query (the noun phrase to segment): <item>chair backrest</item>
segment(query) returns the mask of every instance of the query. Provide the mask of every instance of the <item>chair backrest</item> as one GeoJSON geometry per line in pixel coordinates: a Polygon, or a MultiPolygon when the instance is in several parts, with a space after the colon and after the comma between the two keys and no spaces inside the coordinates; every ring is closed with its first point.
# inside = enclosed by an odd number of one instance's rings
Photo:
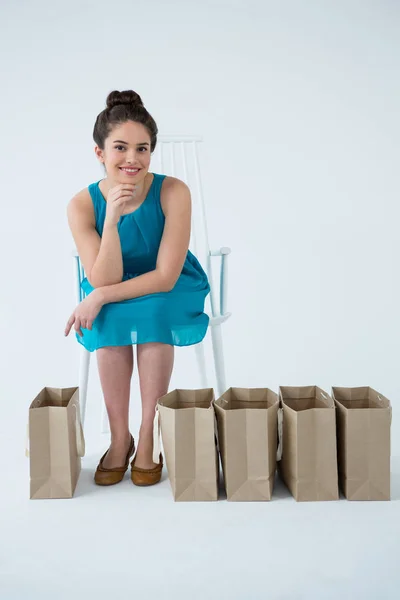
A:
{"type": "Polygon", "coordinates": [[[202,138],[198,136],[159,136],[157,146],[152,156],[150,170],[156,172],[179,178],[189,186],[192,199],[192,213],[191,236],[189,248],[194,253],[201,263],[204,269],[208,272],[209,242],[206,216],[199,162],[199,147],[202,142],[202,138]]]}
{"type": "MultiPolygon", "coordinates": [[[[190,188],[192,200],[192,222],[190,243],[189,247],[201,263],[209,278],[211,287],[213,288],[211,268],[210,251],[205,206],[203,196],[202,183],[199,164],[199,146],[203,139],[198,136],[170,135],[158,137],[157,145],[151,159],[150,171],[176,177],[185,182],[190,188]]],[[[79,256],[75,252],[76,261],[75,270],[77,289],[77,302],[83,299],[80,284],[85,275],[79,256]]],[[[214,296],[213,289],[211,293],[214,296]]]]}

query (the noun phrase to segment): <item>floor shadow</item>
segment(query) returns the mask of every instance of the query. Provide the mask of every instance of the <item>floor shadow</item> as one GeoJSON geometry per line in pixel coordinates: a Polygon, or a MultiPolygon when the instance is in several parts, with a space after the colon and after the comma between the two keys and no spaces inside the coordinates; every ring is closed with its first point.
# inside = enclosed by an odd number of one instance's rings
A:
{"type": "Polygon", "coordinates": [[[293,497],[289,490],[278,474],[277,471],[275,475],[274,486],[271,501],[282,500],[293,500],[293,497]]]}
{"type": "Polygon", "coordinates": [[[221,469],[219,473],[218,486],[218,501],[222,500],[227,500],[227,496],[224,481],[222,470],[221,469]]]}
{"type": "Polygon", "coordinates": [[[98,490],[98,486],[94,481],[94,470],[91,468],[84,468],[82,467],[78,482],[75,490],[74,497],[85,496],[92,493],[96,492],[98,490]]]}
{"type": "MultiPolygon", "coordinates": [[[[95,468],[82,467],[78,482],[75,490],[74,497],[84,496],[98,491],[98,487],[94,480],[94,476],[95,468]]],[[[391,501],[400,501],[400,457],[392,457],[391,462],[391,501]]],[[[276,471],[274,485],[271,501],[294,500],[291,493],[276,471]]],[[[218,483],[218,501],[223,501],[227,499],[222,468],[220,468],[218,483]]],[[[165,469],[162,475],[161,482],[168,479],[168,475],[165,469]]],[[[341,490],[339,492],[339,499],[342,500],[345,498],[341,490]]],[[[124,477],[129,478],[129,468],[127,472],[124,477]]]]}

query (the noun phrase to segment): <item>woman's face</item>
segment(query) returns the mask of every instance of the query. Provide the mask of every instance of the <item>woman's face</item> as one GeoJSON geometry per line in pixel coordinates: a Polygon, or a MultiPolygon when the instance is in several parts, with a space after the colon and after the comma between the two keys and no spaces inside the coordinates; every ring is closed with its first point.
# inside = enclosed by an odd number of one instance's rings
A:
{"type": "Polygon", "coordinates": [[[108,177],[117,183],[128,183],[126,182],[139,183],[144,179],[149,169],[151,156],[150,147],[151,140],[148,131],[142,124],[130,121],[114,127],[105,141],[105,148],[103,152],[97,146],[95,150],[100,161],[104,163],[108,177]],[[129,173],[122,167],[128,167],[134,171],[129,173]]]}

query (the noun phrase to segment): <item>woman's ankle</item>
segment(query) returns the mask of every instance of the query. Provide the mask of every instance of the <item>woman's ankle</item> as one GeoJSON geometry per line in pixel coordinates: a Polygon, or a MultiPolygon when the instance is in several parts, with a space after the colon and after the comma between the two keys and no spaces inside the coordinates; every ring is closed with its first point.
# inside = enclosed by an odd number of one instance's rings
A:
{"type": "Polygon", "coordinates": [[[114,446],[123,446],[127,444],[130,440],[131,436],[131,434],[129,430],[128,430],[124,432],[117,432],[113,434],[111,434],[111,444],[114,446]]]}
{"type": "Polygon", "coordinates": [[[139,436],[144,437],[152,437],[153,435],[153,422],[149,423],[142,423],[140,427],[139,434],[139,436]]]}

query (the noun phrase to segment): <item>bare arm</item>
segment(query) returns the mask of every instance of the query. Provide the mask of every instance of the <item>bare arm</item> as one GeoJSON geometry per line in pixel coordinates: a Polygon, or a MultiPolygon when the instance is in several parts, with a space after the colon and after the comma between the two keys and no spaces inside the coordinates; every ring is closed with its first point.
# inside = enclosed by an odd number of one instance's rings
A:
{"type": "Polygon", "coordinates": [[[117,225],[107,225],[105,222],[101,239],[100,249],[91,271],[91,283],[94,288],[115,284],[121,282],[123,277],[123,265],[121,245],[117,225]]]}
{"type": "Polygon", "coordinates": [[[123,267],[121,245],[117,225],[109,225],[105,223],[101,238],[95,228],[95,220],[92,202],[88,190],[84,189],[71,199],[67,208],[68,223],[89,283],[95,288],[116,284],[122,281],[123,273],[123,267]]]}
{"type": "Polygon", "coordinates": [[[181,273],[186,258],[190,240],[191,212],[191,198],[189,188],[180,180],[173,178],[167,178],[163,184],[161,194],[161,202],[165,217],[165,226],[158,253],[156,266],[154,270],[124,282],[113,285],[101,286],[98,291],[103,304],[121,301],[153,293],[166,292],[173,288],[181,273]]]}

